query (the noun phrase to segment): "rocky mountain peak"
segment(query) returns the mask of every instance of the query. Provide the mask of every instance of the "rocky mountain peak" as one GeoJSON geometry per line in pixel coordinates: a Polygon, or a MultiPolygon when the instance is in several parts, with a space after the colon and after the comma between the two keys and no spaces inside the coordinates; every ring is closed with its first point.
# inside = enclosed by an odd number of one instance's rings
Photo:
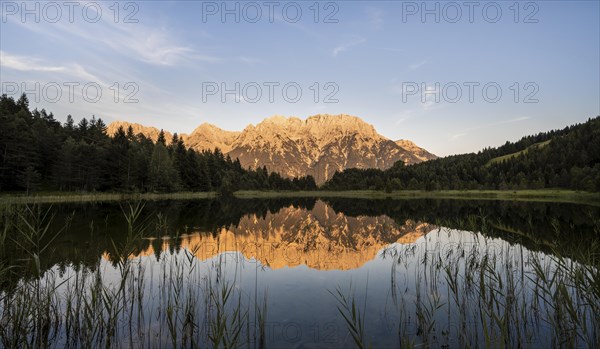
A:
{"type": "Polygon", "coordinates": [[[225,153],[229,152],[232,148],[232,144],[240,133],[241,132],[230,131],[224,130],[212,124],[204,123],[199,126],[188,136],[184,136],[184,142],[190,147],[197,150],[201,150],[218,148],[225,153]]]}
{"type": "Polygon", "coordinates": [[[212,124],[208,123],[205,122],[205,123],[200,124],[197,128],[193,130],[191,134],[200,133],[206,133],[210,132],[214,133],[216,132],[223,131],[223,130],[216,126],[212,124]]]}
{"type": "Polygon", "coordinates": [[[409,140],[406,140],[402,139],[395,142],[395,143],[401,147],[412,153],[418,158],[422,161],[432,160],[437,158],[437,156],[416,145],[415,143],[409,140]]]}
{"type": "Polygon", "coordinates": [[[292,124],[296,124],[301,121],[299,118],[295,117],[288,117],[281,115],[274,115],[270,117],[263,120],[259,125],[264,124],[264,125],[269,124],[271,124],[283,126],[288,126],[292,124]]]}
{"type": "MultiPolygon", "coordinates": [[[[110,123],[107,127],[107,134],[111,136],[116,133],[121,126],[126,133],[130,125],[135,135],[141,133],[155,142],[158,138],[160,131],[157,127],[145,126],[137,123],[133,123],[122,121],[117,121],[110,123]]],[[[170,140],[172,137],[172,132],[164,131],[166,140],[170,140]]]]}
{"type": "Polygon", "coordinates": [[[349,133],[355,132],[367,136],[373,136],[381,138],[372,125],[365,122],[358,117],[344,114],[335,115],[325,114],[319,114],[306,118],[305,124],[312,129],[329,131],[329,132],[333,131],[349,133]]]}
{"type": "MultiPolygon", "coordinates": [[[[377,133],[374,127],[358,117],[344,114],[335,115],[319,114],[304,119],[275,115],[263,120],[255,126],[250,124],[241,132],[227,131],[208,123],[201,124],[189,135],[181,134],[186,145],[198,151],[219,148],[233,159],[238,158],[243,167],[255,168],[265,166],[271,171],[275,171],[286,177],[292,177],[312,175],[318,183],[323,183],[337,171],[341,171],[347,168],[374,168],[385,169],[391,167],[397,160],[410,164],[436,158],[436,156],[406,140],[393,141],[377,133]]],[[[156,140],[159,129],[133,124],[135,133],[141,132],[156,140]]],[[[109,125],[109,134],[116,132],[116,125],[128,126],[128,123],[118,122],[109,125]]]]}

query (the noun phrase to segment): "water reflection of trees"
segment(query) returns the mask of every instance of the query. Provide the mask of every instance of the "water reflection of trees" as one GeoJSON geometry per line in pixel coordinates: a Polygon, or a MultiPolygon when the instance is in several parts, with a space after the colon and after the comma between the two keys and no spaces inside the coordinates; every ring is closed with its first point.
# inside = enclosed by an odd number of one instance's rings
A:
{"type": "Polygon", "coordinates": [[[337,211],[349,216],[364,215],[387,215],[400,224],[409,219],[460,230],[477,231],[487,236],[499,238],[524,245],[529,249],[540,250],[550,253],[557,250],[563,255],[576,257],[576,255],[589,253],[592,246],[591,241],[600,240],[600,207],[562,203],[486,200],[417,199],[413,200],[370,200],[360,199],[348,200],[335,198],[326,200],[337,211]]]}
{"type": "MultiPolygon", "coordinates": [[[[54,266],[60,271],[70,267],[95,269],[103,255],[116,264],[121,257],[114,247],[127,244],[132,254],[138,254],[151,248],[158,258],[165,247],[174,252],[180,249],[180,239],[173,238],[189,232],[201,232],[216,235],[221,229],[238,225],[244,216],[253,215],[264,219],[268,213],[274,214],[289,206],[311,211],[317,201],[313,198],[282,198],[278,199],[243,199],[147,202],[140,218],[148,225],[141,236],[129,242],[121,205],[110,203],[56,205],[50,209],[54,214],[50,229],[58,232],[67,223],[67,229],[51,242],[40,258],[42,272],[54,266]],[[163,244],[163,238],[170,238],[169,244],[163,244]]],[[[565,255],[583,253],[590,248],[590,239],[598,239],[600,207],[555,203],[496,201],[469,201],[424,199],[412,200],[376,200],[331,198],[325,200],[335,212],[354,217],[361,216],[389,216],[400,226],[409,220],[463,230],[478,231],[487,236],[500,238],[525,245],[531,249],[539,249],[549,252],[559,248],[565,255]]],[[[19,236],[14,235],[5,241],[0,252],[0,262],[12,267],[2,280],[2,289],[11,288],[21,277],[31,277],[31,266],[22,259],[24,252],[16,242],[19,236]]]]}

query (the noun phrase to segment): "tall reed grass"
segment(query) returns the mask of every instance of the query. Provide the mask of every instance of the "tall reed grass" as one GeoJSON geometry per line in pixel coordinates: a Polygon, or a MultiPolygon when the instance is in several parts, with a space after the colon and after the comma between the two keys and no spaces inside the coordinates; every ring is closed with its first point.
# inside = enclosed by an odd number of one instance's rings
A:
{"type": "MultiPolygon", "coordinates": [[[[254,302],[243,294],[224,274],[223,263],[203,264],[193,256],[193,251],[183,251],[185,258],[179,258],[176,252],[164,251],[158,264],[146,264],[141,257],[131,258],[136,242],[151,225],[140,218],[144,205],[139,203],[122,207],[127,225],[126,240],[120,243],[112,242],[112,247],[108,253],[115,265],[96,268],[85,268],[74,265],[65,273],[57,268],[50,268],[42,274],[39,257],[52,242],[57,235],[49,236],[52,209],[43,210],[36,206],[4,212],[1,223],[3,244],[9,239],[28,254],[23,255],[36,273],[33,278],[23,278],[12,292],[0,292],[0,347],[9,348],[213,348],[264,347],[264,320],[251,327],[250,322],[253,317],[264,319],[266,315],[266,302],[254,302]]],[[[0,270],[2,274],[12,272],[5,267],[0,270]]]]}
{"type": "MultiPolygon", "coordinates": [[[[430,233],[422,245],[394,245],[383,251],[381,256],[391,262],[390,293],[391,306],[384,310],[367,307],[362,314],[351,294],[343,294],[339,289],[332,294],[340,305],[339,312],[346,322],[348,331],[359,349],[366,347],[376,339],[362,330],[364,319],[380,311],[386,312],[385,317],[393,319],[390,324],[397,327],[399,348],[455,348],[595,348],[600,346],[600,245],[598,240],[582,242],[582,248],[567,257],[556,247],[549,253],[528,251],[520,245],[485,237],[478,233],[473,240],[462,238],[464,232],[441,228],[434,233],[430,233]]],[[[474,216],[463,223],[488,229],[490,225],[483,221],[488,217],[474,216]]],[[[600,236],[599,223],[595,235],[600,236]]]]}

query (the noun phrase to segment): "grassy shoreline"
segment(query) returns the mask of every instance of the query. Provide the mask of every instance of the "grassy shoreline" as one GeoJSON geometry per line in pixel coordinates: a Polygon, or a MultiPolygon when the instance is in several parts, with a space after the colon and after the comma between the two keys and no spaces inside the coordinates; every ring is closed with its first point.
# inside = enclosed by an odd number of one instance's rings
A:
{"type": "Polygon", "coordinates": [[[20,204],[43,203],[73,203],[98,202],[136,200],[185,200],[211,198],[217,198],[216,192],[188,192],[166,193],[100,193],[55,192],[51,193],[37,193],[29,196],[22,194],[0,194],[0,204],[20,204]]]}
{"type": "MultiPolygon", "coordinates": [[[[234,197],[243,199],[260,198],[346,198],[369,199],[407,199],[430,198],[434,199],[491,200],[536,201],[574,203],[580,203],[596,205],[600,205],[600,193],[594,193],[570,190],[550,189],[533,190],[449,190],[431,191],[409,190],[386,193],[382,191],[366,190],[340,191],[238,191],[234,193],[234,197]]],[[[189,192],[167,193],[99,193],[54,192],[50,193],[38,193],[33,195],[15,194],[0,194],[0,204],[54,203],[119,201],[130,200],[187,200],[213,198],[217,197],[217,192],[189,192]]]]}
{"type": "Polygon", "coordinates": [[[434,191],[412,190],[395,191],[391,193],[387,193],[382,191],[366,190],[347,191],[283,192],[239,191],[234,194],[239,198],[265,198],[288,197],[306,197],[376,199],[422,199],[426,198],[437,199],[478,200],[500,200],[523,201],[559,202],[570,203],[578,203],[596,205],[600,205],[600,193],[593,193],[580,191],[551,189],[540,189],[538,190],[445,190],[434,191]]]}

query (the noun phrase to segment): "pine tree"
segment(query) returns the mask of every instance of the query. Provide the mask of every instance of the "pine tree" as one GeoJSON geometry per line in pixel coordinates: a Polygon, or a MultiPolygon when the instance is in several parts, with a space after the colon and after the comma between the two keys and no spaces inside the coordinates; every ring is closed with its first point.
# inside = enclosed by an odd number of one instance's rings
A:
{"type": "Polygon", "coordinates": [[[27,95],[24,93],[22,93],[16,104],[20,109],[24,110],[29,111],[29,101],[27,95]]]}
{"type": "Polygon", "coordinates": [[[158,136],[157,141],[157,143],[159,143],[163,145],[164,146],[166,146],[166,140],[164,131],[161,129],[158,136]]]}
{"type": "Polygon", "coordinates": [[[68,137],[73,135],[73,131],[75,130],[74,121],[71,115],[69,114],[64,125],[64,129],[66,132],[68,137]]]}
{"type": "Polygon", "coordinates": [[[150,163],[149,180],[149,186],[152,191],[163,192],[176,191],[178,182],[177,177],[178,176],[173,166],[173,163],[166,148],[162,142],[156,142],[150,163]]]}
{"type": "Polygon", "coordinates": [[[20,183],[26,190],[26,194],[29,195],[30,191],[35,190],[40,185],[42,177],[39,172],[36,171],[32,166],[28,166],[25,170],[21,172],[18,179],[20,183]]]}
{"type": "Polygon", "coordinates": [[[78,161],[79,161],[76,141],[69,136],[63,144],[59,152],[58,161],[55,166],[54,173],[55,182],[60,190],[67,190],[80,189],[81,185],[78,171],[76,171],[78,161]]]}
{"type": "Polygon", "coordinates": [[[133,142],[135,139],[135,135],[133,129],[133,128],[130,124],[127,129],[127,134],[126,132],[127,139],[131,142],[133,142]]]}

